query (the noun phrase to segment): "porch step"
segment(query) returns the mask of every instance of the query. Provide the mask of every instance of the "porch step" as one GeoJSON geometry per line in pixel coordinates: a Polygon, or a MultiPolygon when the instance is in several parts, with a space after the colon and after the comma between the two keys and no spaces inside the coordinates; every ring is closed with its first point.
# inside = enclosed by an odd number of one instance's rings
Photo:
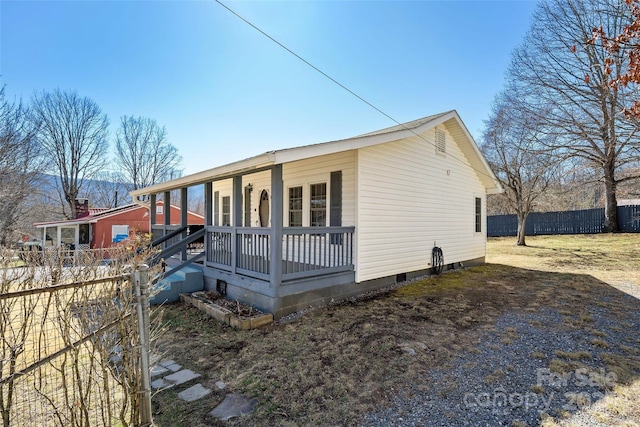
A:
{"type": "Polygon", "coordinates": [[[196,267],[187,266],[169,276],[165,277],[156,284],[153,291],[155,294],[150,300],[151,305],[156,305],[168,302],[175,302],[179,300],[180,293],[192,293],[204,289],[204,280],[202,270],[196,267]]]}

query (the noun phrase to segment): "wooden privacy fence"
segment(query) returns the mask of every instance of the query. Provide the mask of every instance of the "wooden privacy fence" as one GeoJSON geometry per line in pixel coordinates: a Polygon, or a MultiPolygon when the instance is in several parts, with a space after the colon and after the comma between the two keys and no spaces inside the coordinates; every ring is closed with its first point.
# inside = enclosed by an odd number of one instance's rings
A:
{"type": "Polygon", "coordinates": [[[130,426],[151,425],[151,416],[148,357],[149,343],[148,268],[143,264],[132,273],[105,276],[104,267],[94,267],[83,273],[81,268],[71,267],[51,268],[46,265],[36,267],[0,268],[0,409],[3,426],[130,426]],[[65,275],[76,277],[93,277],[79,281],[65,280],[65,275]]]}
{"type": "MultiPolygon", "coordinates": [[[[529,236],[536,235],[575,234],[596,234],[602,232],[605,219],[604,207],[595,209],[560,212],[532,213],[528,216],[524,233],[529,236]]],[[[494,215],[487,217],[487,237],[517,236],[517,215],[494,215]]],[[[640,206],[619,206],[617,210],[619,230],[623,232],[640,232],[640,206]]]]}

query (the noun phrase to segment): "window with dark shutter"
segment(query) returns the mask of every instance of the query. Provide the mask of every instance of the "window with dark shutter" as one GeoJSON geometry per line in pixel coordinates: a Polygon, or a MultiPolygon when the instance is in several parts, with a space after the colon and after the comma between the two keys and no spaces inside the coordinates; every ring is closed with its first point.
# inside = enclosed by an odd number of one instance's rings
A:
{"type": "Polygon", "coordinates": [[[482,230],[481,224],[482,214],[482,205],[481,198],[480,198],[475,197],[475,231],[479,234],[482,230]]]}

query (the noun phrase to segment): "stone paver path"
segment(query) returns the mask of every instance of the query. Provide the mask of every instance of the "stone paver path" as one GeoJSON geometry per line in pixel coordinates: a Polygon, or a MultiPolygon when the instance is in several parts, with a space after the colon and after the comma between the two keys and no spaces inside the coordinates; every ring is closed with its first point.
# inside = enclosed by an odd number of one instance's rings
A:
{"type": "MultiPolygon", "coordinates": [[[[152,367],[150,371],[152,378],[156,378],[150,383],[153,389],[160,390],[184,384],[202,376],[200,374],[188,369],[182,369],[182,366],[171,360],[165,360],[152,367]]],[[[238,416],[250,414],[257,403],[257,399],[253,399],[237,393],[229,393],[225,398],[218,406],[208,413],[208,416],[217,418],[225,421],[238,416]]],[[[178,393],[178,397],[187,402],[192,402],[210,394],[212,390],[203,386],[202,384],[198,383],[178,393]]],[[[222,390],[226,388],[226,384],[222,381],[218,381],[214,383],[218,390],[222,390]]]]}
{"type": "Polygon", "coordinates": [[[164,368],[173,372],[177,372],[183,367],[175,362],[172,360],[168,360],[166,361],[160,362],[159,366],[164,368]]]}
{"type": "Polygon", "coordinates": [[[161,389],[170,387],[175,385],[179,385],[185,383],[201,376],[201,375],[194,372],[188,369],[183,370],[179,371],[155,380],[151,384],[152,388],[157,389],[161,389]]]}
{"type": "Polygon", "coordinates": [[[150,372],[151,378],[161,375],[165,374],[170,371],[169,370],[159,365],[157,365],[152,368],[150,372]]]}

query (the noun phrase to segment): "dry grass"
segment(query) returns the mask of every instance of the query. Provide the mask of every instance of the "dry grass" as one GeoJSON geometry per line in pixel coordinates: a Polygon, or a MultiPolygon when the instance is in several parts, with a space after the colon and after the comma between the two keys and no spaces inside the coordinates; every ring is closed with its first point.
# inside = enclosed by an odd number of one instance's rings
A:
{"type": "Polygon", "coordinates": [[[544,392],[544,388],[539,384],[535,384],[530,387],[530,389],[531,391],[537,394],[543,394],[544,392]]]}
{"type": "Polygon", "coordinates": [[[630,291],[640,298],[640,259],[637,255],[640,244],[640,235],[629,233],[610,235],[540,236],[527,237],[527,247],[520,247],[514,246],[515,238],[493,238],[489,239],[486,261],[490,263],[498,263],[518,267],[543,271],[587,274],[629,293],[630,291]]]}
{"type": "MultiPolygon", "coordinates": [[[[516,329],[496,330],[495,320],[502,314],[510,311],[533,312],[549,307],[564,313],[562,324],[540,324],[540,328],[592,331],[597,320],[587,311],[588,306],[596,306],[619,317],[620,322],[626,322],[625,314],[635,310],[617,289],[603,282],[605,275],[622,287],[638,289],[640,262],[632,249],[633,235],[529,238],[530,248],[514,247],[512,239],[490,240],[488,248],[490,264],[430,278],[366,300],[347,302],[307,313],[293,323],[272,325],[255,331],[240,331],[226,327],[183,304],[168,305],[164,313],[168,328],[161,345],[167,356],[202,374],[204,386],[222,379],[229,387],[223,391],[215,391],[201,400],[187,404],[175,398],[180,389],[161,392],[153,398],[156,426],[255,425],[353,425],[411,384],[417,391],[430,388],[425,373],[432,367],[446,368],[460,352],[474,352],[484,332],[495,331],[507,341],[520,339],[516,329]],[[218,424],[206,416],[230,391],[240,392],[259,398],[260,404],[252,417],[218,424]],[[407,353],[407,347],[416,351],[414,355],[407,353]]],[[[640,370],[637,353],[629,352],[622,356],[611,352],[606,360],[607,368],[624,380],[615,391],[625,397],[626,387],[635,387],[640,370]]],[[[548,359],[551,371],[564,372],[584,366],[583,362],[592,360],[586,353],[569,353],[558,347],[556,354],[544,355],[531,348],[531,358],[548,359]]],[[[607,349],[594,346],[593,351],[613,351],[612,329],[602,330],[612,348],[607,349]]],[[[500,369],[484,379],[489,383],[499,381],[506,373],[500,369]]],[[[639,405],[635,403],[631,409],[625,407],[626,416],[637,415],[639,405]]],[[[461,385],[452,377],[448,386],[452,391],[461,385]]],[[[544,417],[542,425],[557,425],[552,418],[544,417]]],[[[610,407],[618,407],[614,396],[610,407]]],[[[522,425],[518,419],[511,425],[522,425]]]]}
{"type": "Polygon", "coordinates": [[[600,339],[593,339],[590,343],[596,346],[599,347],[606,349],[610,347],[609,346],[608,342],[605,341],[600,339]]]}
{"type": "Polygon", "coordinates": [[[591,418],[598,421],[602,425],[617,427],[636,427],[640,426],[640,406],[638,403],[638,396],[640,396],[640,380],[637,379],[629,385],[617,385],[614,390],[606,395],[602,399],[574,414],[570,414],[566,419],[560,420],[554,420],[550,419],[548,424],[543,424],[543,426],[555,427],[557,426],[568,427],[584,425],[583,419],[587,418],[591,418]]]}

